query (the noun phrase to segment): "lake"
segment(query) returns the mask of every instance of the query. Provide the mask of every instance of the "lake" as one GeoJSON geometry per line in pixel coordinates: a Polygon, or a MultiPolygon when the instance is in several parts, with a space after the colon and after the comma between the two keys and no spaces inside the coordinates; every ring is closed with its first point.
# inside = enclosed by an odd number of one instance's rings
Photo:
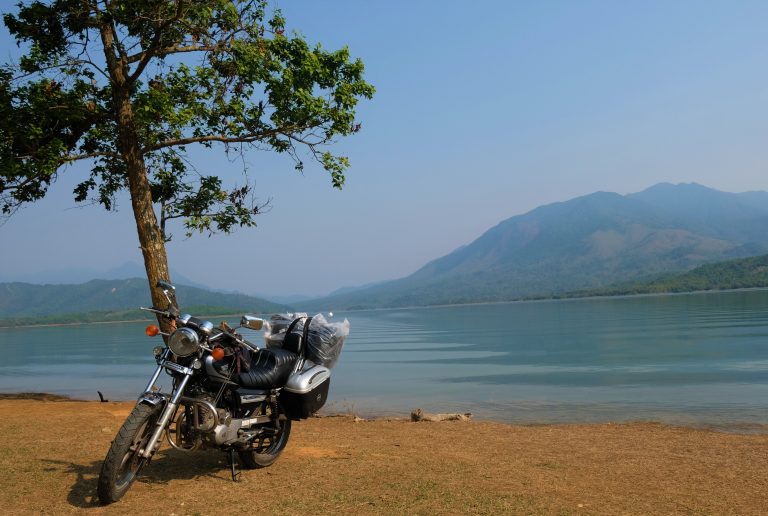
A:
{"type": "MultiPolygon", "coordinates": [[[[349,318],[352,331],[333,374],[328,410],[366,415],[405,415],[418,406],[429,412],[471,412],[478,418],[521,423],[586,422],[653,420],[679,424],[743,427],[768,423],[768,290],[716,293],[530,302],[336,313],[333,319],[349,318]]],[[[160,341],[143,336],[144,322],[71,326],[0,329],[0,347],[6,355],[0,368],[0,392],[36,391],[65,394],[84,399],[97,399],[97,389],[111,400],[136,398],[154,368],[151,350],[160,341]]]]}

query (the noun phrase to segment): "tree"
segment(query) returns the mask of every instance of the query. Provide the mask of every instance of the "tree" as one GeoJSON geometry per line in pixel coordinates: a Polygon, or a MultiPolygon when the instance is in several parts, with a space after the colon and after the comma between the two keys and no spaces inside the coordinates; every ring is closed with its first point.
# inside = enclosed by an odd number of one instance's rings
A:
{"type": "Polygon", "coordinates": [[[358,100],[372,97],[375,89],[363,79],[363,62],[351,59],[347,48],[329,52],[318,45],[311,48],[300,35],[285,33],[285,22],[279,10],[268,12],[267,0],[50,0],[18,3],[16,13],[4,15],[4,23],[26,53],[18,62],[0,66],[0,210],[8,217],[21,205],[43,198],[59,173],[72,163],[86,160],[91,166],[90,176],[73,190],[77,202],[91,200],[112,211],[117,192],[128,189],[153,301],[158,307],[168,302],[155,286],[158,279],[170,278],[165,247],[167,239],[166,220],[181,218],[188,232],[230,232],[238,227],[255,225],[254,218],[262,207],[256,202],[253,187],[243,173],[243,183],[225,187],[222,177],[197,173],[188,160],[188,149],[194,146],[221,147],[227,153],[242,153],[257,147],[291,155],[297,170],[303,170],[305,156],[317,161],[329,174],[334,188],[343,187],[348,160],[327,150],[328,145],[361,129],[354,116],[358,100]]]}

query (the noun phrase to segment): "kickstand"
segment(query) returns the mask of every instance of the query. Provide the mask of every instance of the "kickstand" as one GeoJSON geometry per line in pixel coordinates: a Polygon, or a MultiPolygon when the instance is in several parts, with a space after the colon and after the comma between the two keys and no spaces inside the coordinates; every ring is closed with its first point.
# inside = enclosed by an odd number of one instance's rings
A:
{"type": "Polygon", "coordinates": [[[232,481],[234,482],[238,482],[238,478],[241,472],[237,472],[236,467],[235,450],[233,446],[229,450],[229,455],[231,471],[232,481]]]}

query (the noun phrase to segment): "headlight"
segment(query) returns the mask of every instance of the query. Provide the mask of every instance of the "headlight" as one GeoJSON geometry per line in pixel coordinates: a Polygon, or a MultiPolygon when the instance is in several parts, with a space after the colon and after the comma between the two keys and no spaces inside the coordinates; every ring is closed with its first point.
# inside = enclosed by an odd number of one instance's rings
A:
{"type": "Polygon", "coordinates": [[[169,339],[168,344],[169,349],[176,355],[180,357],[186,357],[196,352],[200,347],[198,334],[194,330],[187,328],[179,328],[172,333],[169,339]]]}

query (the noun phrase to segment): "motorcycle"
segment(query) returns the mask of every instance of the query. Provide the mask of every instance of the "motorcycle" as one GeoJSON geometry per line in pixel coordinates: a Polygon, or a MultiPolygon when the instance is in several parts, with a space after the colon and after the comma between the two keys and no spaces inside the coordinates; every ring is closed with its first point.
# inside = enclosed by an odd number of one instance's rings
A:
{"type": "Polygon", "coordinates": [[[310,417],[324,405],[328,395],[332,368],[338,358],[350,323],[329,323],[320,315],[313,318],[302,314],[275,315],[270,321],[248,315],[243,315],[238,328],[231,328],[225,322],[216,328],[211,322],[180,312],[171,302],[169,292],[176,288],[166,280],[158,283],[169,302],[169,309],[141,308],[166,318],[174,330],[162,333],[156,325],[148,325],[147,336],[164,335],[166,343],[153,349],[157,367],[132,411],[116,435],[102,465],[98,482],[98,497],[103,504],[113,503],[123,497],[144,467],[150,463],[165,436],[172,448],[185,452],[206,448],[216,448],[228,453],[232,479],[237,482],[236,454],[243,469],[264,468],[274,463],[285,448],[290,436],[292,422],[310,417]],[[248,341],[238,332],[240,328],[259,331],[264,329],[267,347],[262,348],[248,341]],[[171,392],[161,392],[156,384],[164,372],[171,376],[171,392]]]}

